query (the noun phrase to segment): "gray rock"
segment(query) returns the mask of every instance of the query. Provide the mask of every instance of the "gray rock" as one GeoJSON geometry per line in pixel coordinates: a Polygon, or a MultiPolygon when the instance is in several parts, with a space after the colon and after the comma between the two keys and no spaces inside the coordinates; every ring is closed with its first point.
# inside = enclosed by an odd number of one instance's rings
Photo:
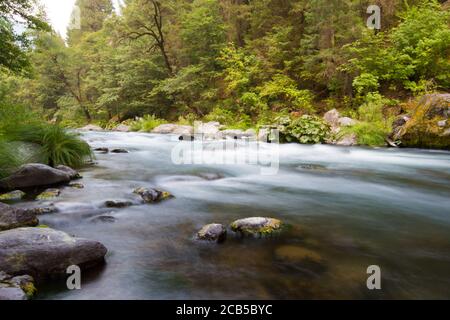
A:
{"type": "Polygon", "coordinates": [[[52,204],[51,205],[43,207],[41,207],[22,209],[30,213],[37,215],[41,215],[54,213],[58,211],[56,207],[52,204]]]}
{"type": "Polygon", "coordinates": [[[357,124],[357,121],[348,117],[341,117],[343,118],[339,118],[338,123],[341,127],[346,127],[353,126],[357,124]]]}
{"type": "Polygon", "coordinates": [[[220,132],[220,133],[222,136],[222,138],[229,139],[233,139],[238,140],[236,139],[241,139],[248,136],[241,130],[236,129],[234,130],[225,130],[220,132]]]}
{"type": "Polygon", "coordinates": [[[162,124],[152,130],[152,133],[159,134],[176,134],[182,136],[191,136],[194,132],[194,128],[191,126],[186,126],[174,124],[162,124]]]}
{"type": "Polygon", "coordinates": [[[67,166],[61,165],[59,165],[54,168],[60,170],[66,173],[70,176],[71,179],[80,179],[81,177],[81,175],[75,170],[67,166]]]}
{"type": "Polygon", "coordinates": [[[109,152],[109,149],[104,147],[102,147],[94,149],[94,151],[101,153],[104,153],[105,154],[109,152]]]}
{"type": "Polygon", "coordinates": [[[36,292],[36,289],[34,285],[34,280],[31,276],[27,275],[13,277],[3,272],[0,272],[0,300],[27,300],[33,296],[36,292]]]}
{"type": "Polygon", "coordinates": [[[30,226],[37,226],[39,223],[39,221],[34,213],[27,210],[20,209],[11,207],[11,206],[1,203],[0,204],[0,231],[2,231],[21,227],[30,226]]]}
{"type": "Polygon", "coordinates": [[[197,123],[195,129],[195,133],[201,135],[203,139],[208,140],[212,140],[217,139],[217,137],[220,131],[221,126],[219,122],[209,122],[207,123],[197,123]]]}
{"type": "Polygon", "coordinates": [[[226,233],[226,228],[221,224],[209,224],[205,226],[197,233],[197,239],[200,240],[209,241],[213,241],[219,243],[225,241],[227,232],[226,233]]]}
{"type": "Polygon", "coordinates": [[[65,233],[48,228],[20,228],[11,230],[0,232],[0,269],[13,276],[18,275],[28,274],[36,278],[43,278],[56,275],[64,275],[68,267],[72,265],[77,265],[83,270],[103,262],[107,250],[100,242],[72,237],[65,233]]]}
{"type": "Polygon", "coordinates": [[[280,230],[282,226],[282,222],[278,219],[261,217],[251,217],[253,218],[248,218],[235,221],[231,225],[231,229],[235,232],[241,233],[243,235],[260,235],[258,236],[270,235],[275,232],[280,230]]]}
{"type": "Polygon", "coordinates": [[[30,187],[43,186],[64,183],[71,181],[70,175],[66,172],[53,168],[43,164],[27,164],[22,166],[14,173],[10,176],[1,180],[0,181],[0,188],[9,189],[17,189],[30,187]]]}
{"type": "Polygon", "coordinates": [[[330,125],[332,129],[335,129],[339,127],[339,122],[340,116],[339,112],[335,109],[333,109],[324,114],[324,118],[325,122],[326,122],[330,125]]]}
{"type": "Polygon", "coordinates": [[[70,183],[68,186],[75,189],[84,189],[84,185],[81,183],[70,183]]]}
{"type": "Polygon", "coordinates": [[[91,125],[88,125],[82,128],[80,128],[80,130],[85,131],[105,131],[100,126],[89,124],[91,125]]]}
{"type": "Polygon", "coordinates": [[[353,146],[358,145],[357,137],[356,134],[348,134],[340,138],[336,143],[336,145],[343,146],[353,146]]]}
{"type": "Polygon", "coordinates": [[[123,124],[121,124],[117,126],[114,130],[114,131],[121,132],[129,132],[131,131],[131,127],[123,124]]]}

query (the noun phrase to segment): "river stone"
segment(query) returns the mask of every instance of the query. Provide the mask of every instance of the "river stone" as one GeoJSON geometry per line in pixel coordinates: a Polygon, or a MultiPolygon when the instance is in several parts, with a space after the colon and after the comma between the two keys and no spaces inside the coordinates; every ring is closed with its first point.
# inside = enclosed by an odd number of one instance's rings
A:
{"type": "Polygon", "coordinates": [[[69,174],[65,172],[51,167],[43,164],[27,164],[22,166],[14,173],[10,176],[4,179],[0,180],[0,188],[9,189],[15,189],[31,187],[51,185],[56,184],[69,182],[71,179],[69,174]]]}
{"type": "Polygon", "coordinates": [[[94,151],[106,154],[107,153],[109,152],[109,149],[104,147],[99,147],[101,148],[95,148],[94,151]]]}
{"type": "Polygon", "coordinates": [[[297,262],[303,263],[301,262],[312,262],[318,264],[322,264],[323,260],[321,256],[316,252],[302,247],[291,245],[285,245],[280,247],[275,250],[275,258],[282,261],[298,263],[297,262]]]}
{"type": "Polygon", "coordinates": [[[100,126],[89,124],[91,125],[88,125],[80,129],[80,130],[85,131],[105,131],[100,126]]]}
{"type": "Polygon", "coordinates": [[[354,146],[358,145],[357,137],[356,134],[351,133],[353,134],[348,134],[339,139],[336,143],[336,145],[343,146],[354,146]]]}
{"type": "Polygon", "coordinates": [[[225,241],[227,232],[225,227],[221,224],[208,224],[203,227],[197,234],[197,239],[200,240],[209,241],[213,241],[219,243],[225,241]]]}
{"type": "Polygon", "coordinates": [[[231,229],[235,232],[240,233],[244,235],[269,235],[281,229],[282,223],[280,220],[271,218],[259,217],[251,217],[253,218],[248,218],[235,221],[231,225],[231,229]]]}
{"type": "Polygon", "coordinates": [[[43,278],[56,275],[65,275],[67,268],[72,265],[77,265],[83,270],[104,261],[104,257],[108,250],[100,242],[73,237],[63,232],[54,230],[49,228],[20,228],[1,232],[0,233],[0,269],[11,275],[19,275],[28,274],[37,278],[43,278]]]}
{"type": "Polygon", "coordinates": [[[325,113],[324,117],[323,117],[325,121],[326,122],[330,125],[334,132],[339,126],[339,122],[340,116],[339,112],[335,109],[333,109],[325,113]]]}
{"type": "Polygon", "coordinates": [[[70,183],[68,186],[72,188],[79,189],[83,189],[84,187],[85,186],[81,183],[70,183]]]}
{"type": "Polygon", "coordinates": [[[81,175],[75,170],[67,166],[63,165],[59,165],[54,168],[60,170],[66,173],[70,176],[71,179],[80,179],[81,177],[81,175]]]}
{"type": "Polygon", "coordinates": [[[134,190],[133,193],[140,195],[144,202],[147,203],[154,203],[169,199],[174,197],[173,195],[168,192],[159,190],[158,189],[150,188],[139,187],[134,190]]]}
{"type": "Polygon", "coordinates": [[[188,126],[173,124],[162,124],[152,130],[152,133],[159,134],[176,134],[182,136],[190,136],[194,133],[194,129],[192,126],[188,126]]]}
{"type": "Polygon", "coordinates": [[[0,195],[0,201],[12,201],[21,200],[26,194],[23,192],[19,190],[16,190],[14,191],[0,195]]]}
{"type": "Polygon", "coordinates": [[[341,117],[343,118],[339,118],[338,122],[341,127],[346,127],[353,126],[357,124],[357,121],[348,117],[341,117]]]}
{"type": "Polygon", "coordinates": [[[2,231],[21,227],[30,226],[37,226],[39,223],[39,221],[34,213],[26,210],[14,208],[6,204],[0,203],[0,231],[2,231]]]}
{"type": "Polygon", "coordinates": [[[59,196],[61,192],[59,189],[51,188],[49,189],[47,189],[36,197],[36,200],[50,200],[54,199],[59,196]]]}
{"type": "Polygon", "coordinates": [[[45,207],[41,207],[22,209],[30,213],[37,215],[41,215],[54,213],[58,211],[58,209],[52,204],[50,205],[45,207]]]}
{"type": "Polygon", "coordinates": [[[220,131],[221,126],[219,122],[209,122],[207,123],[199,123],[197,124],[195,129],[195,133],[201,135],[203,139],[209,140],[213,140],[217,138],[220,131]]]}
{"type": "Polygon", "coordinates": [[[123,208],[128,207],[133,205],[133,203],[129,201],[111,200],[105,202],[105,206],[108,208],[123,208]]]}

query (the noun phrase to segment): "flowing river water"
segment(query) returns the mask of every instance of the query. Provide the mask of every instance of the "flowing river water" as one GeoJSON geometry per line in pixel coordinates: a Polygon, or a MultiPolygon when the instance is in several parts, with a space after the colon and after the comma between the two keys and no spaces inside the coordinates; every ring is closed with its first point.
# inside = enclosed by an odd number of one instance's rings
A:
{"type": "MultiPolygon", "coordinates": [[[[61,195],[54,203],[60,212],[41,216],[41,223],[77,236],[100,241],[108,248],[105,265],[101,268],[83,273],[82,290],[69,291],[61,281],[41,288],[37,299],[361,299],[450,298],[450,153],[442,151],[350,148],[319,145],[312,146],[292,144],[277,146],[264,143],[263,150],[279,154],[280,168],[276,175],[263,175],[259,166],[252,164],[219,164],[175,165],[171,158],[172,151],[179,143],[173,137],[138,133],[84,133],[82,137],[94,147],[126,148],[129,154],[96,154],[97,165],[82,169],[84,189],[63,188],[61,195]],[[215,222],[228,225],[235,220],[255,216],[279,218],[289,226],[279,235],[267,238],[241,238],[229,232],[227,241],[222,244],[200,243],[193,238],[202,225],[215,222]],[[171,192],[177,198],[154,205],[141,205],[131,191],[139,186],[160,188],[171,192]],[[382,275],[382,290],[367,290],[367,267],[378,264],[382,275]],[[105,209],[103,205],[106,200],[128,200],[137,204],[123,209],[105,209]],[[298,258],[303,249],[314,251],[317,262],[308,263],[298,258]],[[92,218],[105,213],[117,219],[114,223],[93,223],[92,218]],[[210,180],[212,174],[222,178],[210,180]]],[[[235,156],[246,151],[245,142],[236,142],[237,150],[226,151],[235,156]]]]}

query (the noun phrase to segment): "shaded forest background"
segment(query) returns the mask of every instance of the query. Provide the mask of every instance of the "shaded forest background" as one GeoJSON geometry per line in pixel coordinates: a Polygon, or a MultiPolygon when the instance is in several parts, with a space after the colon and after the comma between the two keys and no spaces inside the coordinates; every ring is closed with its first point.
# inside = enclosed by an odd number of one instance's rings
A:
{"type": "Polygon", "coordinates": [[[116,13],[110,0],[76,0],[81,12],[81,28],[69,30],[67,40],[40,22],[48,20],[43,10],[28,24],[25,34],[14,34],[12,24],[6,19],[2,20],[2,32],[11,35],[11,50],[19,40],[21,46],[4,62],[0,77],[0,100],[4,103],[24,106],[38,112],[47,120],[74,127],[93,122],[105,125],[144,116],[187,124],[197,119],[216,120],[232,127],[246,128],[268,123],[282,114],[319,114],[336,107],[345,114],[355,117],[374,116],[387,106],[394,106],[427,92],[446,91],[450,86],[450,38],[448,2],[424,0],[257,0],[126,0],[120,14],[116,13]],[[367,6],[377,3],[382,9],[381,31],[367,29],[367,6]],[[359,113],[359,108],[369,104],[368,115],[359,113]]]}

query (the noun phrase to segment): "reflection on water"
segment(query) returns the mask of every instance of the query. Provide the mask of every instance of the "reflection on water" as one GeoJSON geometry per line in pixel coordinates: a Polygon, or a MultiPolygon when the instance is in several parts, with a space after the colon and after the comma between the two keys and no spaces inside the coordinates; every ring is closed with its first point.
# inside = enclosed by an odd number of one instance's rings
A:
{"type": "Polygon", "coordinates": [[[99,240],[108,248],[107,263],[103,268],[84,274],[82,291],[66,291],[63,283],[56,283],[42,289],[38,298],[45,299],[209,299],[248,298],[252,299],[379,298],[450,298],[450,153],[412,150],[345,148],[326,146],[283,145],[279,148],[281,165],[279,173],[274,176],[262,176],[258,167],[249,165],[193,165],[176,166],[171,163],[171,150],[175,143],[170,137],[131,133],[85,133],[85,139],[94,147],[118,147],[130,150],[129,154],[97,154],[98,165],[83,170],[85,190],[65,188],[55,204],[59,210],[57,214],[42,216],[42,223],[78,236],[99,240]],[[193,235],[205,224],[214,222],[228,224],[237,219],[251,216],[268,216],[284,220],[290,227],[282,234],[273,238],[257,239],[242,239],[231,234],[223,245],[212,245],[195,242],[193,235]],[[124,209],[101,209],[105,200],[137,201],[131,190],[139,186],[155,186],[172,192],[176,199],[152,206],[134,206],[124,209]],[[376,264],[382,268],[382,291],[373,292],[366,289],[367,267],[376,264]],[[103,214],[111,215],[117,219],[116,223],[92,223],[91,218],[103,214]],[[217,180],[207,180],[204,175],[213,173],[224,178],[217,180]]]}

